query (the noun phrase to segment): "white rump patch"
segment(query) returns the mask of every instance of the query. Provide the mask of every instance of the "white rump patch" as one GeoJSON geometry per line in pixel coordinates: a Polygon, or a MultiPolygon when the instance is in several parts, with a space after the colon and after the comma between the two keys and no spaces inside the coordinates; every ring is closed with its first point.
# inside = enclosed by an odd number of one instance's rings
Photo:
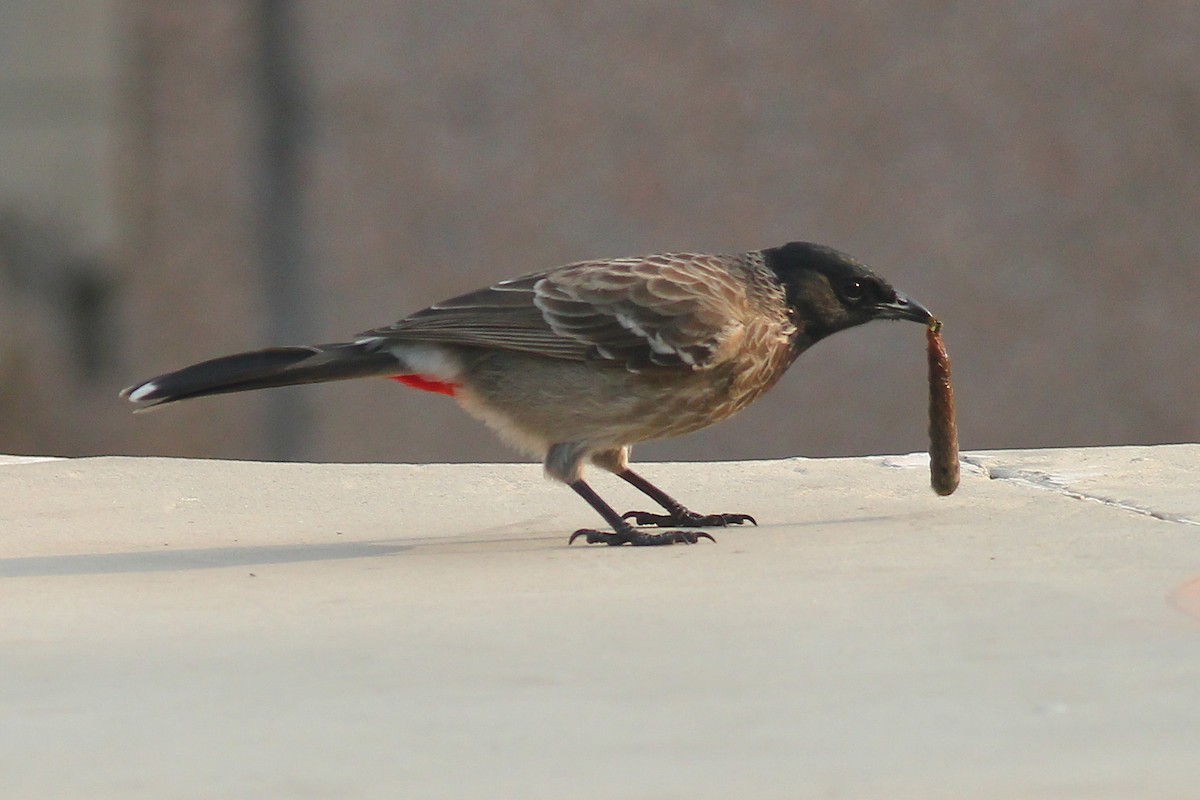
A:
{"type": "Polygon", "coordinates": [[[408,369],[417,374],[427,377],[451,383],[460,383],[462,368],[459,359],[446,348],[432,344],[423,344],[406,343],[394,345],[389,351],[408,369]]]}

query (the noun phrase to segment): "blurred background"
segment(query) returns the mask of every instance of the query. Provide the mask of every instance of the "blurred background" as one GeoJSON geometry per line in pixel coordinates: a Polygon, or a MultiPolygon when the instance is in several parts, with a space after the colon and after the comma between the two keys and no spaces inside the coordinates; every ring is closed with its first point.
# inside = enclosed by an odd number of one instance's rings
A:
{"type": "MultiPolygon", "coordinates": [[[[512,460],[512,454],[446,399],[375,380],[206,399],[135,417],[115,395],[124,385],[204,358],[259,346],[337,340],[490,281],[574,260],[675,250],[742,251],[807,238],[852,252],[943,318],[954,368],[964,449],[1200,441],[1200,4],[1187,0],[1005,3],[925,2],[643,2],[559,0],[459,3],[374,0],[0,0],[0,453],[77,455],[111,453],[354,461],[512,460]]],[[[640,459],[746,458],[907,452],[925,449],[925,360],[920,326],[881,323],[841,334],[809,351],[774,392],[735,420],[689,437],[639,448],[640,459]]]]}

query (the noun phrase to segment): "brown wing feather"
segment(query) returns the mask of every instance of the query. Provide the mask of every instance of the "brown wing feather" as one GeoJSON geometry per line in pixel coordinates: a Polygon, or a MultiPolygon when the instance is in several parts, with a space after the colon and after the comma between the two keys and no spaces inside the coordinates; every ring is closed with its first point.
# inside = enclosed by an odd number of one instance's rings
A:
{"type": "Polygon", "coordinates": [[[585,356],[586,347],[580,343],[557,336],[547,325],[541,313],[533,303],[534,285],[545,276],[544,272],[524,276],[443,301],[411,315],[392,325],[363,332],[360,337],[376,337],[396,341],[421,341],[491,347],[537,353],[552,357],[580,360],[585,356]]]}
{"type": "Polygon", "coordinates": [[[703,368],[712,365],[724,345],[734,344],[753,317],[744,257],[685,254],[668,254],[641,258],[580,262],[500,283],[437,304],[388,326],[361,335],[401,341],[424,341],[495,347],[573,360],[596,359],[638,370],[703,368]]]}

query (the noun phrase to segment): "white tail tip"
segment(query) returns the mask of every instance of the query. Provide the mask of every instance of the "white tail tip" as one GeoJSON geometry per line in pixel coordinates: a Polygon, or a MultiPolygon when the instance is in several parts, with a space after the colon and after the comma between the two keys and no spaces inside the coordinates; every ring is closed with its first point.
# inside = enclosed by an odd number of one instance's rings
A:
{"type": "Polygon", "coordinates": [[[141,402],[158,389],[157,385],[153,382],[148,382],[138,386],[128,388],[122,391],[120,396],[124,397],[134,403],[141,402]]]}

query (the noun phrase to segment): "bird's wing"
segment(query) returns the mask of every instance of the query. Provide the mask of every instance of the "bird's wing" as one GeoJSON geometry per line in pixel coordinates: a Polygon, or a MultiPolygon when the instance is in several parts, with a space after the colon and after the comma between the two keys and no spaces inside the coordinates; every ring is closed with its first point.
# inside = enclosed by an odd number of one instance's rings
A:
{"type": "Polygon", "coordinates": [[[711,365],[723,344],[738,338],[752,311],[743,269],[738,256],[668,254],[650,257],[580,262],[506,281],[437,304],[389,326],[361,334],[391,341],[422,341],[492,347],[572,360],[600,360],[637,370],[702,368],[711,365]]]}

